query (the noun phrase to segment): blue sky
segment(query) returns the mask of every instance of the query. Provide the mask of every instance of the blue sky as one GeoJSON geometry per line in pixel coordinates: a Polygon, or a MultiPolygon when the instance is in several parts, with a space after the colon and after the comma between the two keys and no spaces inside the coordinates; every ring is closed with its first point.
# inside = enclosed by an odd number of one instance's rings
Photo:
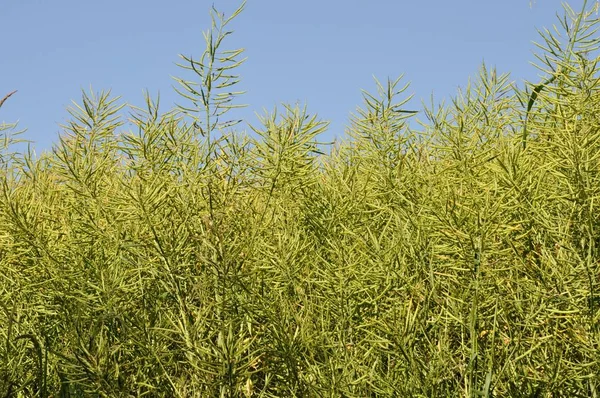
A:
{"type": "MultiPolygon", "coordinates": [[[[436,103],[455,94],[458,87],[465,87],[469,77],[476,75],[483,61],[500,72],[511,72],[511,80],[521,83],[524,79],[538,81],[538,72],[532,65],[534,44],[539,38],[536,29],[557,24],[556,13],[563,14],[560,0],[537,0],[532,4],[527,0],[430,0],[316,1],[248,0],[245,11],[230,26],[236,32],[223,44],[228,48],[245,47],[248,60],[239,70],[242,80],[240,88],[249,91],[239,101],[250,105],[239,115],[251,123],[258,124],[254,112],[263,113],[281,103],[306,103],[310,112],[332,123],[323,140],[343,136],[350,115],[361,102],[361,88],[374,91],[373,75],[383,81],[404,74],[404,81],[412,83],[408,92],[416,94],[410,108],[421,110],[421,100],[428,102],[433,92],[436,103]]],[[[180,53],[197,56],[204,50],[203,31],[210,27],[209,10],[214,1],[192,0],[113,0],[93,1],[71,0],[0,0],[0,98],[12,90],[19,90],[0,110],[0,122],[19,122],[19,128],[28,128],[23,137],[35,141],[36,152],[49,149],[57,141],[61,123],[68,121],[67,107],[74,100],[80,102],[81,89],[110,90],[125,103],[143,105],[143,91],[147,89],[154,97],[160,91],[162,110],[169,110],[179,98],[174,92],[172,76],[181,76],[182,72],[175,64],[180,53]]],[[[226,13],[232,12],[241,2],[214,0],[215,6],[226,13]]],[[[578,12],[583,0],[568,2],[578,12]]]]}

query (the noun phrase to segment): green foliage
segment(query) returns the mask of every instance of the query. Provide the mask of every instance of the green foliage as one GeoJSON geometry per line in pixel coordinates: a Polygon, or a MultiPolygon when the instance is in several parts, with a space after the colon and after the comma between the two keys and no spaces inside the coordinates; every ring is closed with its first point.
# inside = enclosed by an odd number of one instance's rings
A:
{"type": "Polygon", "coordinates": [[[568,8],[556,34],[544,31],[541,59],[549,77],[520,91],[509,78],[483,66],[479,75],[447,105],[426,109],[422,132],[411,129],[401,79],[376,82],[376,93],[364,92],[364,104],[352,117],[347,140],[325,152],[317,138],[328,126],[304,108],[288,106],[263,116],[252,137],[236,129],[236,122],[221,120],[241,92],[232,92],[242,50],[222,51],[227,26],[243,7],[227,18],[213,10],[213,25],[205,35],[207,50],[198,60],[182,56],[197,82],[181,79],[179,92],[190,104],[161,114],[158,101],[146,96],[146,107],[130,109],[135,131],[122,131],[121,106],[109,93],[85,94],[52,152],[39,157],[9,152],[11,125],[2,125],[0,192],[0,397],[160,396],[280,397],[459,396],[556,396],[593,397],[599,394],[600,248],[600,107],[596,27],[599,19],[585,5],[581,14],[568,8]]]}

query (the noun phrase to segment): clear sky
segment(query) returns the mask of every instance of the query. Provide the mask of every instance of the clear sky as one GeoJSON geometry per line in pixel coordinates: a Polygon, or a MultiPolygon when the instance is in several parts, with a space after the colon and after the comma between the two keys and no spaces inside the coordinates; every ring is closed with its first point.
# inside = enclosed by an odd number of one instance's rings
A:
{"type": "MultiPolygon", "coordinates": [[[[465,87],[469,77],[476,75],[483,60],[488,67],[496,66],[499,73],[511,72],[511,79],[522,84],[523,79],[538,81],[539,72],[532,66],[534,44],[539,38],[535,29],[557,25],[556,13],[563,14],[560,0],[481,0],[377,0],[367,1],[345,0],[248,0],[245,11],[230,25],[235,32],[224,44],[226,48],[245,48],[248,59],[239,72],[243,80],[239,88],[249,91],[239,101],[250,105],[240,115],[253,124],[258,123],[254,113],[273,109],[278,103],[306,103],[310,112],[332,123],[323,140],[343,136],[349,116],[361,102],[361,88],[374,91],[373,75],[382,81],[403,75],[416,99],[409,105],[416,110],[421,109],[421,100],[428,102],[433,92],[436,103],[455,94],[458,87],[465,87]]],[[[180,54],[200,56],[204,50],[203,31],[210,27],[209,9],[213,3],[228,15],[241,1],[157,0],[0,0],[0,98],[12,90],[19,90],[0,108],[0,121],[19,122],[19,128],[28,128],[23,137],[34,141],[37,153],[48,149],[57,141],[60,125],[68,120],[67,106],[81,98],[81,90],[110,90],[125,103],[143,105],[143,91],[147,89],[154,96],[160,91],[162,110],[169,110],[178,99],[171,76],[181,76],[182,72],[175,64],[180,54]]],[[[584,0],[572,0],[568,3],[578,12],[584,0]]]]}

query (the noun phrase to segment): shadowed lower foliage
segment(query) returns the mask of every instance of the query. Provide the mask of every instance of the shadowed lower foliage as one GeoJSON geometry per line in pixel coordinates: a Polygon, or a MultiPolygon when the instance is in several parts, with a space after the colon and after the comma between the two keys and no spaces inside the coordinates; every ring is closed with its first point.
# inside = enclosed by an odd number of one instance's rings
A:
{"type": "Polygon", "coordinates": [[[13,125],[2,124],[0,184],[0,397],[387,397],[597,397],[600,392],[599,335],[600,305],[600,107],[595,9],[585,6],[579,14],[566,7],[560,36],[545,31],[539,57],[549,78],[520,90],[504,76],[486,68],[447,105],[428,108],[420,132],[410,128],[400,79],[379,84],[353,116],[346,141],[328,148],[317,140],[328,125],[301,108],[288,106],[264,115],[248,136],[230,116],[240,92],[233,92],[243,50],[221,51],[229,24],[243,6],[228,18],[213,10],[213,26],[206,34],[207,50],[201,58],[182,57],[190,78],[177,78],[185,103],[166,113],[148,96],[146,108],[130,110],[136,131],[124,132],[118,100],[105,93],[85,94],[53,150],[40,156],[10,152],[13,125]]]}

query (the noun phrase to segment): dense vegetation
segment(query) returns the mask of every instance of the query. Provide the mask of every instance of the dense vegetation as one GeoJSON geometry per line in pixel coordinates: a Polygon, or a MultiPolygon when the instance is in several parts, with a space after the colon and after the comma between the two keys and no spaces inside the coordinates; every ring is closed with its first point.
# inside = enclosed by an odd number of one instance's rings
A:
{"type": "Polygon", "coordinates": [[[239,93],[233,92],[243,50],[222,51],[230,19],[213,11],[213,26],[206,35],[207,49],[200,59],[182,58],[190,77],[178,80],[185,104],[163,113],[149,96],[146,109],[131,109],[136,132],[124,132],[116,99],[105,93],[86,94],[53,150],[40,156],[11,151],[15,126],[3,124],[0,179],[0,397],[160,396],[177,397],[359,397],[376,396],[597,397],[600,393],[600,210],[600,107],[595,8],[585,6],[580,13],[567,7],[557,33],[543,32],[540,59],[548,80],[519,89],[505,76],[482,67],[480,75],[449,104],[425,110],[427,121],[418,132],[407,123],[414,113],[403,109],[406,87],[397,80],[379,84],[353,118],[346,141],[328,148],[316,140],[328,125],[300,108],[287,106],[265,116],[253,134],[245,134],[237,123],[227,119],[239,93]]]}

